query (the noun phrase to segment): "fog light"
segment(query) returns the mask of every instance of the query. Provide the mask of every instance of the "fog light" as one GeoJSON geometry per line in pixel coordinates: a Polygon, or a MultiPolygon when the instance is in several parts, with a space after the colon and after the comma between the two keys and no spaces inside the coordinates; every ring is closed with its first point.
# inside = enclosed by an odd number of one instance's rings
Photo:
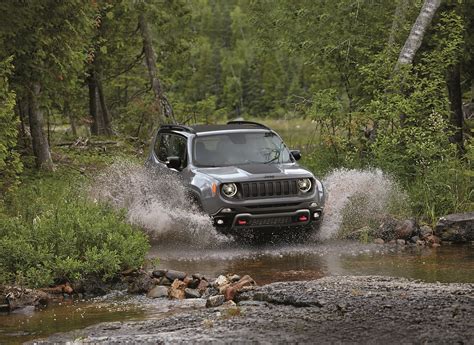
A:
{"type": "Polygon", "coordinates": [[[319,219],[320,218],[320,214],[317,212],[313,214],[313,218],[315,219],[319,219]]]}
{"type": "Polygon", "coordinates": [[[319,205],[315,202],[313,202],[310,204],[310,208],[314,208],[318,206],[319,205]]]}
{"type": "Polygon", "coordinates": [[[225,208],[221,210],[221,213],[231,213],[232,211],[233,210],[229,208],[225,208]]]}
{"type": "Polygon", "coordinates": [[[224,224],[224,221],[222,219],[218,219],[217,222],[218,225],[220,225],[224,224]]]}

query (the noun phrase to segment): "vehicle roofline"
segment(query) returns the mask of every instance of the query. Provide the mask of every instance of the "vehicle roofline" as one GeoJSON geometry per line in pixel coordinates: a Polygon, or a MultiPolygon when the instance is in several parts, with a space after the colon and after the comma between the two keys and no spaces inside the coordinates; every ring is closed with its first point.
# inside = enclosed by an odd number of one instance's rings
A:
{"type": "Polygon", "coordinates": [[[211,131],[201,132],[197,132],[196,131],[195,136],[201,136],[216,135],[220,134],[237,133],[259,132],[271,132],[277,134],[276,132],[271,129],[259,128],[251,129],[245,128],[247,129],[230,129],[211,131]]]}

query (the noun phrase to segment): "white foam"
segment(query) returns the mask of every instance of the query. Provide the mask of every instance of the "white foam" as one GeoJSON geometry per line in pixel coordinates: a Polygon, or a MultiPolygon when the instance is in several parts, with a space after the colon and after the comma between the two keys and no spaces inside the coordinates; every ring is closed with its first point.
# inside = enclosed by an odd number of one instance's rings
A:
{"type": "Polygon", "coordinates": [[[317,235],[317,240],[324,240],[335,238],[342,226],[344,209],[350,206],[351,199],[355,197],[362,197],[364,201],[362,207],[358,207],[356,216],[365,218],[374,217],[385,215],[394,196],[400,200],[407,200],[406,194],[392,178],[378,169],[361,170],[353,169],[337,169],[328,175],[323,182],[326,188],[328,196],[325,209],[324,219],[320,230],[317,235]]]}
{"type": "Polygon", "coordinates": [[[165,170],[149,169],[139,164],[128,161],[118,161],[107,168],[99,175],[95,179],[90,191],[90,195],[97,200],[109,203],[116,209],[124,209],[129,222],[142,228],[148,233],[153,240],[160,241],[171,241],[178,244],[191,244],[201,246],[210,246],[230,240],[224,236],[218,234],[213,226],[209,216],[199,212],[188,198],[185,187],[179,178],[179,176],[165,170]]]}

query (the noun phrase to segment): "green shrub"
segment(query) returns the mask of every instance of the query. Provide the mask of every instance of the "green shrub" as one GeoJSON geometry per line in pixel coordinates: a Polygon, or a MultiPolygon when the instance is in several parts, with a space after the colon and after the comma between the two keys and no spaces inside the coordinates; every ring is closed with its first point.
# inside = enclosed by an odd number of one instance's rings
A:
{"type": "Polygon", "coordinates": [[[33,287],[68,281],[72,282],[89,278],[99,278],[105,281],[115,276],[119,271],[142,265],[149,246],[147,239],[144,234],[126,222],[124,214],[116,212],[108,206],[90,201],[78,192],[80,185],[67,179],[59,181],[54,174],[35,179],[22,186],[16,195],[8,200],[10,215],[0,215],[0,284],[15,281],[33,287]]]}

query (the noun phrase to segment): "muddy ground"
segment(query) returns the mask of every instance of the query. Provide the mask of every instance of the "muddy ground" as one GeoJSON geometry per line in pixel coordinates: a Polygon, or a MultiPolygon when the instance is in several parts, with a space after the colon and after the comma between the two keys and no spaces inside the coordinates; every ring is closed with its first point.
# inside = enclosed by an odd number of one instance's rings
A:
{"type": "Polygon", "coordinates": [[[390,343],[474,343],[474,284],[447,284],[425,283],[399,278],[372,276],[334,276],[312,281],[272,283],[241,294],[236,307],[205,308],[203,301],[196,300],[194,309],[180,311],[158,319],[105,323],[72,332],[54,335],[39,342],[44,344],[77,340],[86,343],[128,343],[132,342],[167,343],[244,343],[252,342],[265,343],[336,343],[343,342],[371,344],[390,343]]]}

